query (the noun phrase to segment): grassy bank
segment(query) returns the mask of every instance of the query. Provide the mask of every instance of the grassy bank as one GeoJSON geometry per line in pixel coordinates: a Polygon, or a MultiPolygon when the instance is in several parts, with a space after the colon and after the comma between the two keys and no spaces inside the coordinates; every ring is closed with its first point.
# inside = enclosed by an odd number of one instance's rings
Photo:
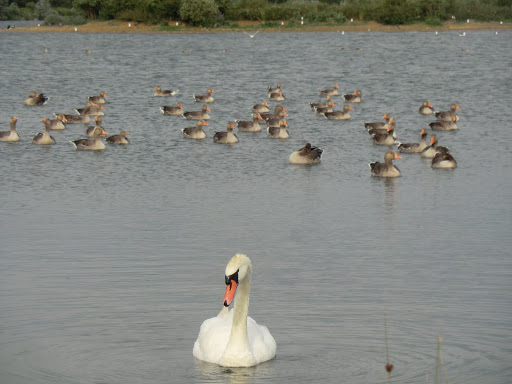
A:
{"type": "Polygon", "coordinates": [[[312,24],[285,24],[271,23],[263,24],[258,22],[244,21],[232,23],[228,26],[208,29],[208,28],[190,26],[180,23],[176,26],[175,22],[165,25],[149,25],[142,23],[138,23],[119,21],[104,21],[100,22],[91,22],[76,27],[68,25],[56,26],[45,26],[23,27],[0,31],[6,33],[18,33],[27,32],[31,33],[58,32],[81,33],[219,33],[249,31],[274,32],[364,32],[370,31],[378,32],[417,31],[482,30],[501,30],[512,29],[512,23],[485,22],[445,22],[438,26],[432,26],[422,23],[394,26],[380,24],[376,22],[349,22],[341,24],[324,24],[320,23],[312,24]]]}

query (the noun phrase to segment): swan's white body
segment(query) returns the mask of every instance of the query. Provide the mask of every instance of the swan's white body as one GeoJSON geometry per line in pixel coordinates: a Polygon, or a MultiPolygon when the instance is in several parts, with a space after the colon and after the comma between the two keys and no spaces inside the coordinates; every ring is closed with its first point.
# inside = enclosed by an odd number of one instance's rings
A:
{"type": "MultiPolygon", "coordinates": [[[[226,304],[229,305],[231,299],[225,300],[225,308],[221,311],[217,317],[205,320],[201,326],[199,335],[194,345],[193,354],[198,359],[228,367],[250,367],[271,359],[276,355],[276,342],[266,327],[258,324],[252,318],[248,317],[250,286],[252,271],[252,265],[249,258],[242,254],[236,254],[230,261],[226,268],[226,279],[236,274],[239,282],[237,298],[233,309],[228,312],[226,304]]],[[[237,287],[232,288],[229,282],[226,292],[226,297],[234,295],[234,291],[237,287]]]]}

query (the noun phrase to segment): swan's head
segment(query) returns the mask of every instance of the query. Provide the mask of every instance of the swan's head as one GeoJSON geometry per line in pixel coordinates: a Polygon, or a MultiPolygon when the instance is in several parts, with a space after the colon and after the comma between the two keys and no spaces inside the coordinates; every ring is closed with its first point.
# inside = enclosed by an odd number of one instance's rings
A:
{"type": "Polygon", "coordinates": [[[226,290],[223,302],[224,306],[229,306],[233,300],[237,288],[240,282],[244,280],[248,274],[250,274],[252,264],[250,260],[247,256],[243,254],[238,253],[234,256],[233,256],[226,266],[225,275],[226,290]]]}

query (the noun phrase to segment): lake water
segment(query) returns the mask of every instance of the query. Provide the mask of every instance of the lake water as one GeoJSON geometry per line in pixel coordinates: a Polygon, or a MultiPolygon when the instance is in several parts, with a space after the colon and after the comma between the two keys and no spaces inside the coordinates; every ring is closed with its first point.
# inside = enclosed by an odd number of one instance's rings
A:
{"type": "MultiPolygon", "coordinates": [[[[10,117],[16,115],[21,142],[0,144],[1,189],[0,324],[0,383],[386,383],[385,320],[387,324],[389,360],[394,366],[391,383],[419,383],[439,381],[466,384],[512,382],[512,148],[512,31],[469,31],[464,38],[455,33],[260,33],[252,40],[245,34],[0,34],[0,125],[6,131],[10,117]],[[224,292],[224,267],[235,252],[247,253],[254,265],[249,315],[269,328],[277,343],[276,359],[249,369],[227,369],[196,361],[191,352],[202,321],[219,313],[224,292]],[[456,101],[461,107],[458,132],[439,132],[440,145],[448,146],[459,164],[456,170],[436,170],[416,154],[395,161],[403,176],[396,179],[371,178],[368,162],[382,160],[386,147],[373,145],[362,123],[377,120],[387,111],[396,118],[398,141],[418,142],[420,130],[434,118],[417,113],[424,98],[443,111],[456,101]],[[75,151],[69,141],[82,137],[85,125],[69,125],[65,131],[52,131],[57,143],[49,148],[30,144],[33,136],[44,128],[41,119],[55,112],[70,113],[102,89],[109,95],[102,126],[111,134],[130,130],[130,146],[109,146],[103,152],[75,151]],[[291,138],[284,140],[268,139],[265,133],[236,132],[241,142],[232,146],[214,144],[211,137],[233,119],[250,119],[251,106],[267,98],[266,86],[281,82],[291,138]],[[191,97],[210,87],[216,91],[205,141],[183,140],[180,129],[193,124],[179,117],[161,115],[158,107],[182,101],[187,111],[201,108],[191,97]],[[364,102],[353,105],[352,120],[334,122],[314,115],[308,104],[321,99],[318,90],[336,83],[344,94],[361,88],[364,102]],[[288,165],[288,155],[308,142],[325,149],[322,163],[313,167],[288,165]],[[30,91],[44,92],[52,98],[43,108],[22,105],[30,91]],[[181,90],[175,98],[152,97],[155,85],[181,90]],[[441,336],[442,365],[436,364],[437,336],[441,336]]],[[[340,95],[335,97],[336,108],[343,106],[340,95]]]]}

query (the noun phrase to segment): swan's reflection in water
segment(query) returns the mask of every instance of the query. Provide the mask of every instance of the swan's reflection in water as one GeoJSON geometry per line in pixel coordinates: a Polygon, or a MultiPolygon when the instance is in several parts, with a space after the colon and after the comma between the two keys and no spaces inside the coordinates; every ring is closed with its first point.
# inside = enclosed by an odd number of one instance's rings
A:
{"type": "Polygon", "coordinates": [[[270,376],[274,374],[275,361],[271,360],[257,365],[253,367],[242,368],[228,367],[223,367],[216,364],[205,362],[195,358],[195,373],[196,383],[206,383],[210,384],[214,383],[231,384],[245,384],[257,382],[266,377],[263,381],[267,381],[270,376]]]}

